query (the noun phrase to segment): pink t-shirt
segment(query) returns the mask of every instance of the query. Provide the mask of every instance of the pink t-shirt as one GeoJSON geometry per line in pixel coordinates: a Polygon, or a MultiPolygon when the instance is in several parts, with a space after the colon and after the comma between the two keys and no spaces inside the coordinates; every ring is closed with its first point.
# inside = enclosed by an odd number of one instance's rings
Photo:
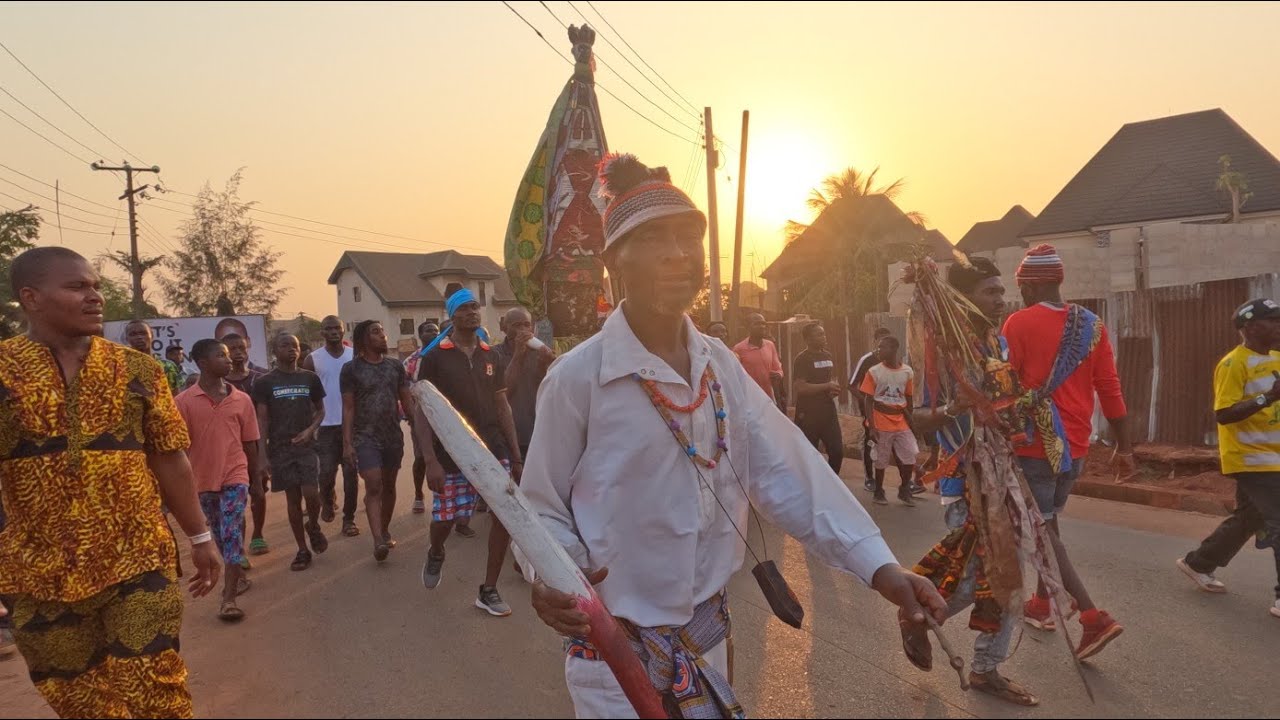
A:
{"type": "Polygon", "coordinates": [[[773,398],[773,386],[772,375],[783,376],[783,369],[781,359],[775,344],[770,339],[763,339],[760,347],[753,346],[749,339],[744,339],[733,348],[735,354],[739,359],[748,375],[756,382],[769,397],[773,398]]]}
{"type": "Polygon", "coordinates": [[[248,461],[242,443],[259,441],[260,435],[254,404],[249,395],[228,384],[231,393],[217,404],[198,384],[179,394],[175,399],[179,411],[187,424],[192,443],[187,452],[193,470],[197,492],[219,492],[223,487],[249,483],[248,461]]]}

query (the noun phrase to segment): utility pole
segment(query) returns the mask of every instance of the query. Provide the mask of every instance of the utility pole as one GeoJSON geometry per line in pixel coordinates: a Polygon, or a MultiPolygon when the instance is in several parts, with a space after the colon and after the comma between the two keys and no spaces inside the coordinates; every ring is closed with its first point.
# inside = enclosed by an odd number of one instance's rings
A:
{"type": "Polygon", "coordinates": [[[129,216],[133,319],[140,319],[143,311],[142,270],[138,249],[135,195],[147,189],[149,185],[134,188],[134,173],[149,172],[158,174],[160,170],[159,165],[148,168],[134,168],[126,161],[119,167],[106,166],[96,162],[91,164],[91,169],[98,171],[124,172],[126,179],[126,192],[117,199],[127,199],[129,216]]]}
{"type": "Polygon", "coordinates": [[[749,111],[743,110],[740,161],[738,184],[733,266],[729,313],[729,337],[736,340],[738,336],[740,317],[742,248],[744,225],[744,209],[747,161],[749,111]]]}
{"type": "Polygon", "coordinates": [[[705,136],[707,160],[708,202],[708,220],[710,247],[710,321],[719,321],[723,319],[720,279],[720,265],[715,173],[717,168],[715,137],[712,127],[712,115],[710,107],[704,107],[705,136]]]}

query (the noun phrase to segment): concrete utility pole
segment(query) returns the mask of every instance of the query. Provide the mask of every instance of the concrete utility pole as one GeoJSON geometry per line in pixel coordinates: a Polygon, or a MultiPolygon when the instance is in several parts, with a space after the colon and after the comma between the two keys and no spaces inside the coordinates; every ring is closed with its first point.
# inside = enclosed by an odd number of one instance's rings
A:
{"type": "Polygon", "coordinates": [[[747,160],[749,111],[743,110],[739,177],[738,184],[735,238],[729,309],[729,337],[736,340],[738,336],[741,310],[741,272],[744,223],[744,212],[747,160]]]}
{"type": "Polygon", "coordinates": [[[149,172],[159,174],[160,166],[153,166],[149,168],[134,168],[126,161],[119,167],[109,167],[96,162],[91,164],[91,168],[96,171],[124,172],[126,179],[126,192],[117,199],[128,199],[130,241],[133,319],[141,318],[143,308],[142,285],[142,267],[138,252],[138,244],[135,195],[147,189],[150,185],[143,185],[135,189],[133,179],[134,173],[149,172]]]}
{"type": "Polygon", "coordinates": [[[710,253],[709,273],[710,277],[710,321],[719,321],[723,319],[722,299],[720,283],[720,265],[715,175],[717,168],[717,152],[715,146],[715,136],[712,129],[712,116],[710,107],[704,107],[705,136],[707,160],[708,202],[708,221],[710,253]]]}

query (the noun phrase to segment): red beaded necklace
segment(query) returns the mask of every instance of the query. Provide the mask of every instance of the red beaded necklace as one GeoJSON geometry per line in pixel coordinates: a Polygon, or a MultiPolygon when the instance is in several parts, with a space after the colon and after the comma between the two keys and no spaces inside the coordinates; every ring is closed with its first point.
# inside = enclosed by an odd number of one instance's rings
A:
{"type": "Polygon", "coordinates": [[[727,448],[727,414],[725,410],[721,384],[717,380],[713,368],[708,364],[699,382],[700,391],[697,399],[689,405],[678,405],[663,394],[657,382],[652,380],[644,380],[636,373],[632,377],[643,386],[655,408],[686,454],[696,463],[708,469],[715,469],[727,448]],[[717,426],[717,447],[714,456],[708,459],[700,454],[697,448],[672,413],[677,412],[691,414],[703,404],[711,393],[714,393],[713,404],[715,411],[717,426]]]}

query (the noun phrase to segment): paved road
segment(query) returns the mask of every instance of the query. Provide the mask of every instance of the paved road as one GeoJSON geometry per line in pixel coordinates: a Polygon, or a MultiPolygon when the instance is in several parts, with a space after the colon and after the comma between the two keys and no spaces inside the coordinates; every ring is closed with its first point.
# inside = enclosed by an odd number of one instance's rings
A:
{"type": "MultiPolygon", "coordinates": [[[[1040,709],[1020,709],[959,689],[954,673],[940,666],[927,675],[912,668],[902,655],[891,609],[866,588],[806,557],[799,546],[769,530],[769,546],[807,610],[804,631],[793,630],[773,618],[746,570],[731,585],[737,652],[737,685],[751,714],[758,717],[1100,717],[1272,716],[1280,704],[1275,672],[1280,623],[1265,613],[1274,580],[1270,557],[1248,548],[1221,576],[1231,589],[1225,596],[1199,594],[1172,566],[1173,559],[1214,526],[1216,518],[1075,498],[1063,529],[1096,599],[1126,625],[1126,634],[1092,661],[1087,673],[1098,701],[1091,705],[1066,658],[1060,635],[1027,630],[1005,673],[1031,686],[1043,699],[1040,709]]],[[[411,483],[406,469],[400,476],[401,512],[392,527],[401,544],[382,567],[372,561],[369,537],[333,538],[331,549],[303,573],[288,571],[293,550],[279,496],[271,497],[267,535],[273,552],[255,560],[254,587],[241,601],[249,619],[235,627],[215,620],[215,599],[189,602],[182,643],[199,715],[206,717],[565,717],[573,712],[564,690],[559,642],[529,610],[525,583],[508,573],[499,586],[517,612],[511,619],[491,619],[471,606],[482,574],[486,520],[478,521],[479,538],[452,538],[444,583],[435,591],[424,590],[418,577],[427,542],[427,517],[408,514],[411,483]]],[[[916,508],[872,506],[872,512],[904,564],[915,561],[942,533],[941,509],[930,502],[916,508]]],[[[0,661],[0,717],[54,717],[27,680],[21,659],[0,661]]],[[[957,621],[947,629],[956,646],[968,649],[973,634],[957,621]]],[[[855,467],[848,482],[862,495],[855,467]]]]}

